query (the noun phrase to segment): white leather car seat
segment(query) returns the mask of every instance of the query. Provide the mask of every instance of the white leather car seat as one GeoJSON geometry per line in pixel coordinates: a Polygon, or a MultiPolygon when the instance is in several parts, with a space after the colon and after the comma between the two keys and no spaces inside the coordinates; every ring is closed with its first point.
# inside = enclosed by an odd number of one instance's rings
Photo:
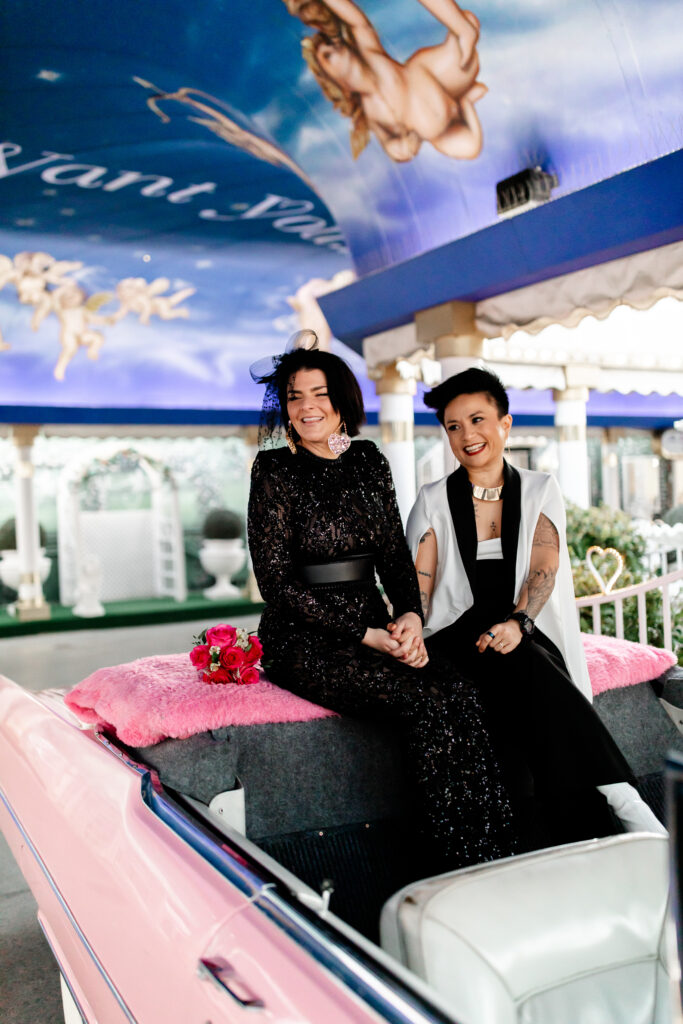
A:
{"type": "Polygon", "coordinates": [[[669,1024],[673,1020],[671,974],[678,978],[677,962],[670,952],[673,941],[668,909],[668,846],[666,837],[645,833],[633,833],[567,845],[471,867],[410,884],[388,899],[381,916],[381,946],[437,989],[460,1024],[669,1024]]]}

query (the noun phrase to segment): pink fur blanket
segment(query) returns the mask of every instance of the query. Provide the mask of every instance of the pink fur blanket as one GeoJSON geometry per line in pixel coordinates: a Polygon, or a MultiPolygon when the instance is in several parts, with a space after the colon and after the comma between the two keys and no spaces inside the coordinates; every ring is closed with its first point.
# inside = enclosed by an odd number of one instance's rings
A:
{"type": "MultiPolygon", "coordinates": [[[[126,744],[138,747],[154,744],[166,738],[185,738],[203,731],[229,726],[310,720],[334,716],[333,712],[283,690],[264,679],[253,685],[209,685],[201,682],[186,653],[142,658],[129,663],[97,670],[72,689],[65,698],[70,709],[86,723],[109,728],[126,744]]],[[[668,651],[612,638],[582,634],[592,686],[594,694],[655,679],[676,662],[675,656],[668,651]]]]}
{"type": "Polygon", "coordinates": [[[126,664],[98,669],[71,690],[64,698],[68,707],[85,722],[113,730],[123,743],[138,747],[154,744],[166,738],[185,738],[203,731],[229,726],[312,720],[336,714],[263,680],[251,685],[214,685],[203,683],[186,654],[146,657],[126,664]]]}
{"type": "Polygon", "coordinates": [[[671,651],[616,638],[582,633],[582,637],[592,688],[594,695],[613,689],[629,686],[655,679],[676,663],[676,657],[671,651]]]}

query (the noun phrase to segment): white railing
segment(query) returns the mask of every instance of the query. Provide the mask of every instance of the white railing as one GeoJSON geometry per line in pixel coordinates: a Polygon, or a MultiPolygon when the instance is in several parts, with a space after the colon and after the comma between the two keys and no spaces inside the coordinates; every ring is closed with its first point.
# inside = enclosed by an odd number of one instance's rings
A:
{"type": "Polygon", "coordinates": [[[601,608],[604,604],[613,603],[615,608],[616,635],[619,639],[624,639],[623,602],[632,596],[637,598],[639,643],[648,644],[647,630],[646,593],[658,589],[662,590],[662,604],[664,647],[669,650],[673,650],[672,637],[673,626],[670,589],[672,585],[683,581],[683,567],[677,570],[625,588],[614,589],[609,592],[581,597],[576,599],[577,615],[582,608],[591,607],[593,620],[593,634],[601,635],[601,608]]]}

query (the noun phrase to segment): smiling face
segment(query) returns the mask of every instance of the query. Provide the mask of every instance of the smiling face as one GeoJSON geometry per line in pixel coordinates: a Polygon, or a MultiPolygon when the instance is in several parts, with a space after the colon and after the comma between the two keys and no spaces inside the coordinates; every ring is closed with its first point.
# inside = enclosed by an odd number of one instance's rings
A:
{"type": "Polygon", "coordinates": [[[295,373],[289,381],[287,393],[287,415],[304,446],[325,444],[331,433],[339,429],[341,421],[339,413],[335,411],[329,398],[326,377],[322,370],[302,368],[295,373]]]}
{"type": "Polygon", "coordinates": [[[484,391],[472,394],[462,394],[453,399],[446,407],[444,413],[444,424],[452,451],[457,460],[469,470],[492,470],[498,468],[502,469],[503,453],[512,422],[512,417],[508,414],[500,416],[497,406],[484,391]]]}

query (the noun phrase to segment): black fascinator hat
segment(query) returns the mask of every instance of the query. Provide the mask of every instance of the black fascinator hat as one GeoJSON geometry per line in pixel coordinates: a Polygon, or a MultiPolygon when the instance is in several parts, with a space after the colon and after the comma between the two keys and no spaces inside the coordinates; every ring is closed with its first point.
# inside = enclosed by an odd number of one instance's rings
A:
{"type": "MultiPolygon", "coordinates": [[[[313,330],[302,330],[292,335],[283,354],[259,359],[250,366],[250,375],[255,382],[266,385],[259,426],[259,448],[273,447],[281,440],[288,423],[287,408],[288,385],[293,375],[300,369],[319,369],[325,374],[330,402],[345,424],[348,436],[356,436],[365,418],[362,396],[357,380],[346,362],[334,354],[319,349],[317,336],[313,330]]],[[[299,440],[294,430],[294,439],[299,440]]]]}

